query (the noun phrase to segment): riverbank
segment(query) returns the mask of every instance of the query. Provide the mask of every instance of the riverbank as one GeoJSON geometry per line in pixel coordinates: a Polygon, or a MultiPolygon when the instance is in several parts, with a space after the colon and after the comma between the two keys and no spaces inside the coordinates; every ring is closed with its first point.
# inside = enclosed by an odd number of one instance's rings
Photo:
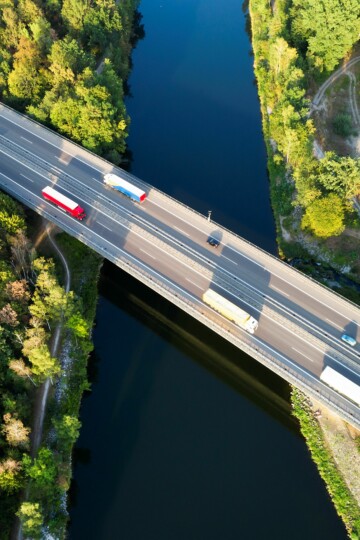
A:
{"type": "MultiPolygon", "coordinates": [[[[359,240],[356,234],[343,241],[344,235],[337,237],[330,234],[325,218],[322,230],[327,239],[317,238],[304,228],[304,210],[299,203],[309,204],[308,217],[312,215],[314,229],[320,231],[319,214],[310,213],[314,208],[309,203],[316,190],[309,180],[308,185],[300,176],[311,177],[305,170],[314,159],[312,155],[314,127],[303,112],[308,106],[304,98],[306,90],[304,82],[310,79],[309,73],[302,74],[297,63],[297,53],[285,40],[289,14],[284,13],[282,3],[270,4],[261,0],[251,0],[249,5],[252,33],[255,71],[260,99],[264,134],[267,150],[272,204],[277,225],[278,245],[283,258],[290,260],[296,257],[302,266],[304,260],[313,260],[315,264],[306,266],[307,273],[316,274],[316,279],[360,304],[360,298],[356,285],[352,287],[347,283],[342,287],[338,280],[330,279],[334,274],[331,269],[331,264],[337,272],[345,272],[356,281],[360,282],[359,261],[359,240]],[[287,116],[280,119],[287,109],[287,116]],[[292,122],[286,123],[291,116],[292,122]],[[283,133],[279,131],[281,125],[283,133]]],[[[358,538],[360,534],[360,503],[358,489],[354,484],[348,464],[359,462],[359,433],[350,432],[341,420],[334,422],[332,413],[321,405],[313,405],[306,396],[294,389],[292,393],[292,406],[312,456],[351,538],[358,538]]],[[[354,217],[356,213],[350,207],[343,226],[349,229],[360,226],[354,217]]],[[[324,130],[317,134],[327,148],[332,145],[325,141],[330,132],[324,130]]],[[[324,156],[317,143],[317,159],[324,156]]]]}
{"type": "Polygon", "coordinates": [[[58,357],[60,375],[48,379],[34,391],[33,421],[31,436],[30,459],[23,459],[24,477],[24,492],[18,514],[21,518],[22,528],[17,520],[11,536],[17,540],[24,537],[61,539],[65,538],[68,519],[67,506],[67,496],[72,476],[72,448],[78,436],[81,424],[78,420],[82,396],[85,390],[89,390],[87,371],[88,358],[92,348],[91,330],[95,319],[97,296],[97,286],[102,260],[98,255],[76,240],[68,236],[59,229],[46,223],[43,219],[35,215],[31,215],[32,240],[38,254],[48,266],[55,260],[55,271],[60,286],[66,296],[66,300],[51,340],[52,346],[51,355],[58,357]]]}

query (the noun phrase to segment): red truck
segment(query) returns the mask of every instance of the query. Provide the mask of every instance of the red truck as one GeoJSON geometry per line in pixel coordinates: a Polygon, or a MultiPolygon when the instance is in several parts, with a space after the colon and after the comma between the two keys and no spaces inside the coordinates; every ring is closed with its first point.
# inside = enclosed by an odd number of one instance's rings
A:
{"type": "Polygon", "coordinates": [[[48,186],[42,190],[42,194],[45,199],[53,203],[61,209],[68,213],[73,217],[79,220],[83,220],[86,216],[84,209],[75,202],[60,193],[53,188],[48,186]]]}

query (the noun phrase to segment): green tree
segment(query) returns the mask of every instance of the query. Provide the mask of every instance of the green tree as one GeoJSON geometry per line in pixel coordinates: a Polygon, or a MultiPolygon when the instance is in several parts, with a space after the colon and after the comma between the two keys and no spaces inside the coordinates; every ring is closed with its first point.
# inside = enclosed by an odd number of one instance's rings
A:
{"type": "Polygon", "coordinates": [[[58,359],[51,356],[50,352],[47,345],[44,344],[39,347],[31,350],[28,355],[28,358],[31,364],[31,369],[32,373],[36,376],[38,381],[42,382],[48,378],[52,378],[56,376],[61,373],[61,368],[58,359]]]}
{"type": "Polygon", "coordinates": [[[90,8],[90,0],[63,0],[61,15],[68,29],[72,35],[77,34],[83,27],[85,15],[90,8]]]}
{"type": "Polygon", "coordinates": [[[52,491],[57,475],[57,469],[54,456],[50,449],[42,446],[39,451],[37,457],[33,460],[29,455],[25,454],[23,456],[22,464],[26,475],[34,482],[36,489],[38,489],[44,494],[49,491],[52,491]]]}
{"type": "Polygon", "coordinates": [[[51,45],[52,41],[51,32],[51,26],[45,17],[39,17],[29,24],[32,35],[34,41],[38,46],[41,53],[43,55],[49,52],[51,45]]]}
{"type": "Polygon", "coordinates": [[[324,158],[320,160],[317,175],[318,182],[329,191],[333,191],[346,198],[350,198],[360,194],[360,160],[349,157],[340,157],[332,152],[327,152],[324,158]]]}
{"type": "Polygon", "coordinates": [[[327,238],[333,236],[337,236],[342,233],[345,227],[344,222],[344,208],[341,199],[335,194],[330,194],[328,195],[316,200],[307,207],[302,222],[302,228],[310,228],[315,235],[321,238],[327,238]]]}
{"type": "Polygon", "coordinates": [[[324,1],[314,0],[293,0],[291,12],[293,20],[292,25],[293,33],[301,43],[305,43],[307,57],[312,65],[321,70],[331,71],[351,48],[354,43],[359,39],[360,27],[360,3],[356,0],[328,0],[324,1]]]}
{"type": "Polygon", "coordinates": [[[37,101],[45,86],[45,80],[42,72],[40,69],[40,51],[38,45],[33,41],[23,36],[19,42],[17,51],[14,55],[14,65],[13,69],[9,75],[8,80],[9,91],[13,96],[27,100],[37,101]]]}
{"type": "Polygon", "coordinates": [[[36,283],[36,288],[32,298],[33,302],[29,307],[30,313],[37,319],[41,320],[48,325],[49,329],[51,328],[51,322],[59,320],[66,307],[67,301],[67,297],[64,289],[58,283],[55,274],[54,265],[53,261],[46,260],[43,258],[38,258],[33,263],[34,270],[37,274],[36,283]]]}
{"type": "Polygon", "coordinates": [[[82,76],[82,80],[75,85],[75,95],[66,99],[60,99],[54,106],[51,112],[51,122],[64,133],[93,151],[98,152],[113,148],[123,151],[125,147],[126,127],[126,120],[123,115],[123,111],[119,111],[112,103],[112,99],[107,89],[97,83],[98,78],[87,69],[82,76]]]}
{"type": "Polygon", "coordinates": [[[88,337],[89,333],[89,325],[80,312],[76,312],[70,315],[66,322],[66,327],[72,330],[76,336],[80,338],[84,338],[88,337]]]}
{"type": "Polygon", "coordinates": [[[116,2],[113,0],[94,0],[94,5],[86,13],[84,18],[83,37],[84,42],[87,43],[90,48],[95,50],[95,52],[106,47],[110,39],[111,35],[115,32],[120,32],[122,26],[120,14],[116,2]]]}
{"type": "Polygon", "coordinates": [[[5,493],[10,494],[19,490],[22,485],[21,470],[21,463],[11,458],[7,458],[0,462],[0,490],[4,491],[5,493]]]}
{"type": "Polygon", "coordinates": [[[22,524],[23,532],[27,537],[36,540],[41,537],[41,529],[43,522],[43,518],[41,510],[39,503],[23,502],[21,505],[19,510],[16,514],[19,518],[22,524]]]}
{"type": "Polygon", "coordinates": [[[0,193],[0,230],[7,234],[14,234],[20,230],[25,229],[25,220],[23,211],[18,203],[14,201],[11,197],[3,193],[0,193]]]}
{"type": "Polygon", "coordinates": [[[50,64],[49,68],[53,75],[53,85],[57,86],[65,82],[73,84],[75,82],[76,76],[84,70],[87,65],[91,63],[89,56],[85,52],[77,41],[67,36],[65,39],[56,41],[53,43],[49,57],[50,64]]]}
{"type": "Polygon", "coordinates": [[[79,435],[79,431],[81,426],[81,422],[75,417],[70,415],[64,415],[58,420],[52,420],[57,433],[57,436],[60,441],[65,447],[66,449],[70,449],[77,439],[79,435]]]}

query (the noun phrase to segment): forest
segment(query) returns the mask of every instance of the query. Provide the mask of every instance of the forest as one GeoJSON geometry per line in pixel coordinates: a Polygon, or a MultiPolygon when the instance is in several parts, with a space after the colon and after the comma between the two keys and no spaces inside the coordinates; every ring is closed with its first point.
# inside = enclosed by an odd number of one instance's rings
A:
{"type": "Polygon", "coordinates": [[[353,197],[360,195],[360,162],[356,156],[337,155],[333,152],[326,152],[322,160],[313,155],[315,128],[310,115],[311,110],[310,93],[349,55],[359,39],[360,25],[360,4],[355,0],[329,0],[323,3],[312,0],[278,0],[270,4],[261,0],[250,0],[255,57],[255,68],[263,114],[263,127],[269,155],[268,163],[272,184],[272,199],[276,216],[291,216],[292,222],[299,215],[300,228],[321,239],[340,235],[347,225],[359,223],[353,207],[353,197]]]}
{"type": "MultiPolygon", "coordinates": [[[[250,0],[250,9],[254,64],[261,105],[265,141],[267,148],[271,195],[271,199],[277,224],[279,246],[283,256],[289,260],[293,257],[311,257],[301,243],[305,234],[316,239],[319,252],[326,239],[336,238],[348,227],[360,231],[360,218],[354,208],[354,199],[360,195],[360,159],[355,155],[341,155],[333,151],[326,151],[320,158],[314,151],[314,141],[318,135],[315,124],[311,116],[311,99],[321,85],[342,62],[356,54],[360,32],[360,3],[353,0],[329,0],[323,3],[312,0],[276,0],[270,3],[265,0],[250,0]],[[293,236],[290,240],[282,236],[284,223],[293,236]]],[[[360,508],[340,471],[319,424],[312,411],[309,397],[293,388],[291,398],[294,416],[298,418],[301,430],[338,513],[345,524],[349,537],[354,540],[360,538],[360,508]]],[[[350,119],[350,114],[338,119],[337,131],[344,137],[354,134],[359,136],[352,126],[344,125],[344,118],[350,119]]],[[[360,282],[360,271],[357,267],[352,276],[360,282]]],[[[347,254],[342,261],[351,262],[347,254]]],[[[317,252],[313,259],[319,260],[317,252]]],[[[355,257],[360,253],[358,248],[355,257]]]]}
{"type": "Polygon", "coordinates": [[[16,109],[24,112],[34,119],[51,127],[90,150],[103,156],[115,163],[119,163],[121,155],[124,151],[129,121],[123,102],[124,84],[129,68],[134,11],[138,0],[123,0],[119,2],[112,0],[47,0],[43,1],[25,0],[4,0],[0,14],[0,86],[1,100],[16,109]]]}
{"type": "MultiPolygon", "coordinates": [[[[16,515],[20,518],[24,537],[36,539],[48,534],[56,538],[64,538],[67,524],[66,494],[71,481],[71,450],[81,428],[78,418],[82,392],[88,388],[86,365],[92,347],[90,333],[95,314],[97,281],[101,259],[80,243],[64,235],[57,236],[72,269],[73,292],[65,293],[58,267],[53,260],[37,254],[33,244],[34,228],[27,225],[28,217],[21,206],[6,195],[0,194],[0,524],[0,540],[9,539],[16,515]],[[54,383],[49,413],[44,426],[45,437],[36,455],[32,455],[30,442],[33,410],[37,389],[48,378],[54,383]],[[55,328],[62,320],[62,343],[66,343],[66,358],[75,360],[69,372],[64,371],[60,359],[52,356],[51,347],[55,328]]],[[[26,114],[114,163],[119,163],[124,152],[129,121],[124,104],[124,88],[130,65],[130,52],[136,41],[137,0],[45,0],[5,0],[0,11],[0,83],[1,101],[26,114]]]]}
{"type": "Polygon", "coordinates": [[[16,512],[22,521],[24,533],[38,539],[45,519],[48,530],[55,532],[66,519],[66,514],[61,506],[61,495],[67,492],[71,476],[71,471],[68,463],[70,450],[78,435],[80,424],[77,418],[79,403],[74,406],[71,401],[74,397],[68,384],[68,396],[53,403],[51,423],[46,429],[52,433],[52,443],[43,443],[35,459],[30,454],[31,415],[36,389],[48,378],[54,381],[61,372],[60,359],[52,357],[50,347],[54,329],[61,319],[68,342],[73,344],[73,351],[80,364],[71,376],[80,392],[87,387],[85,364],[91,345],[89,341],[90,321],[84,315],[83,303],[74,292],[66,293],[59,281],[53,260],[38,256],[28,236],[22,208],[6,195],[0,195],[0,248],[1,252],[0,273],[0,413],[1,417],[0,438],[0,524],[1,538],[9,538],[10,530],[16,512]],[[19,494],[25,485],[29,486],[27,500],[20,505],[19,494]]]}

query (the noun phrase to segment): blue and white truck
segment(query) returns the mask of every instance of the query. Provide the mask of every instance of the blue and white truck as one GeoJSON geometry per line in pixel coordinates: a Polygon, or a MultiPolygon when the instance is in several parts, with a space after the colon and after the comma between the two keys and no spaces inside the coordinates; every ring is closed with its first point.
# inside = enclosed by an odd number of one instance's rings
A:
{"type": "Polygon", "coordinates": [[[103,180],[105,184],[117,190],[126,196],[135,201],[141,203],[146,199],[146,193],[140,189],[129,182],[114,174],[110,173],[105,174],[103,180]]]}

